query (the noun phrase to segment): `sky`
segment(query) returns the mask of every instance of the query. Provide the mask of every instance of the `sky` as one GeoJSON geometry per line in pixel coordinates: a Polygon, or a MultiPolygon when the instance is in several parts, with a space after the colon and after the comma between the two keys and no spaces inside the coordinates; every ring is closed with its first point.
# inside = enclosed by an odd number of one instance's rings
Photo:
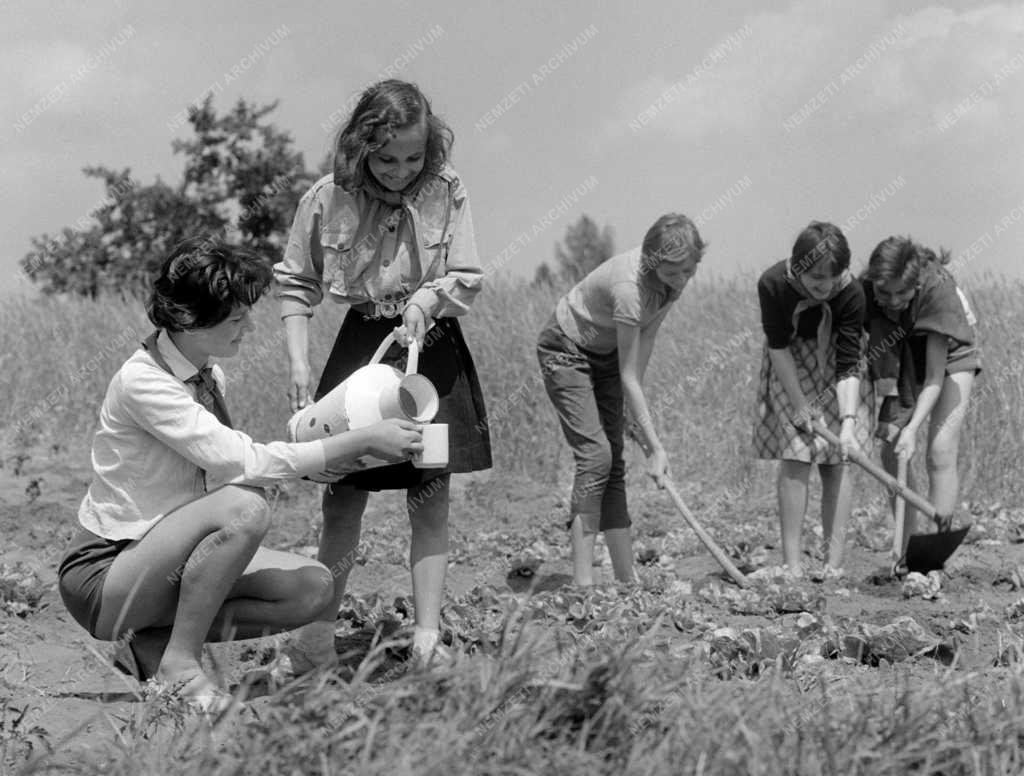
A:
{"type": "Polygon", "coordinates": [[[239,99],[280,103],[271,120],[292,135],[311,168],[320,162],[358,92],[389,75],[417,82],[456,133],[452,161],[469,189],[484,269],[530,276],[581,213],[614,230],[617,250],[637,246],[648,226],[663,212],[684,212],[696,221],[709,248],[701,270],[724,276],[761,269],[787,255],[798,232],[811,220],[833,221],[846,233],[858,268],[881,239],[905,233],[930,246],[951,249],[958,278],[966,285],[990,273],[1024,275],[1024,4],[846,1],[707,4],[695,13],[673,1],[420,3],[203,0],[61,2],[6,0],[0,57],[2,117],[0,222],[6,290],[19,287],[18,260],[29,250],[31,237],[83,222],[104,197],[100,185],[80,172],[88,164],[130,169],[137,182],[179,181],[183,164],[170,142],[189,133],[181,112],[211,91],[220,113],[239,99]]]}

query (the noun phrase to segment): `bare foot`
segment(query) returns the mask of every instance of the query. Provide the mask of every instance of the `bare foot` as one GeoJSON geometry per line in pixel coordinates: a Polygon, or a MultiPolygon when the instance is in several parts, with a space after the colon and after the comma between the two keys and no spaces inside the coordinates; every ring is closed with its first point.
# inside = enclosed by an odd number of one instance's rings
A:
{"type": "Polygon", "coordinates": [[[159,694],[168,694],[180,698],[199,711],[209,714],[220,714],[227,710],[234,702],[233,696],[220,688],[196,663],[191,669],[170,671],[163,667],[157,672],[152,681],[159,694]]]}

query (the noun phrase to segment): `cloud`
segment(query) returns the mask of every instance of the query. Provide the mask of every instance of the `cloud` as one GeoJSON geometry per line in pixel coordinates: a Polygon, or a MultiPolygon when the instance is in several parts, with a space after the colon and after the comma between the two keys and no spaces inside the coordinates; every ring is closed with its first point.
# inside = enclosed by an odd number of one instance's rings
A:
{"type": "Polygon", "coordinates": [[[66,40],[25,43],[0,52],[0,68],[6,73],[9,86],[0,97],[3,112],[22,128],[49,115],[55,117],[88,113],[96,106],[113,104],[127,97],[140,95],[146,91],[145,79],[129,72],[127,54],[135,39],[135,29],[129,25],[91,47],[66,40]]]}
{"type": "Polygon", "coordinates": [[[859,121],[859,131],[873,131],[872,122],[879,122],[891,138],[907,143],[942,134],[960,121],[974,129],[995,128],[1024,100],[1024,16],[1019,7],[997,4],[960,12],[934,5],[905,15],[885,16],[876,7],[850,4],[824,16],[817,5],[798,3],[783,12],[751,15],[740,28],[727,32],[685,70],[649,75],[618,97],[616,115],[605,123],[605,138],[617,141],[650,133],[692,142],[712,135],[805,129],[811,125],[844,129],[859,121]]]}

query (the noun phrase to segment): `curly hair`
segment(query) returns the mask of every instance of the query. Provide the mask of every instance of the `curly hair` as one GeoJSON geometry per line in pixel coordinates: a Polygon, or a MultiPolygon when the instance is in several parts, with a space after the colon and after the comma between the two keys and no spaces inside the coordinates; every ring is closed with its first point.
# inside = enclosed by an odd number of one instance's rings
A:
{"type": "Polygon", "coordinates": [[[417,186],[426,175],[439,173],[446,164],[454,138],[452,131],[440,117],[433,113],[429,102],[417,86],[411,83],[395,79],[389,79],[372,85],[363,91],[351,115],[336,136],[333,168],[335,184],[350,192],[357,191],[371,174],[367,166],[367,157],[386,145],[399,130],[426,121],[427,137],[424,167],[417,180],[412,185],[417,186]]]}
{"type": "Polygon", "coordinates": [[[939,254],[915,242],[908,236],[890,236],[877,245],[870,256],[867,268],[862,277],[869,282],[885,282],[898,279],[904,287],[916,285],[922,270],[928,262],[947,264],[950,258],[950,252],[941,248],[939,254]]]}
{"type": "Polygon", "coordinates": [[[237,306],[252,306],[268,288],[272,280],[272,270],[268,263],[253,253],[213,236],[196,236],[183,241],[176,246],[164,261],[155,279],[146,306],[148,317],[155,326],[174,332],[210,328],[227,319],[237,306]]]}
{"type": "Polygon", "coordinates": [[[847,240],[840,229],[830,222],[812,221],[798,236],[794,243],[791,255],[791,264],[794,274],[799,275],[824,259],[829,261],[831,269],[838,274],[849,268],[851,258],[851,254],[847,240]]]}

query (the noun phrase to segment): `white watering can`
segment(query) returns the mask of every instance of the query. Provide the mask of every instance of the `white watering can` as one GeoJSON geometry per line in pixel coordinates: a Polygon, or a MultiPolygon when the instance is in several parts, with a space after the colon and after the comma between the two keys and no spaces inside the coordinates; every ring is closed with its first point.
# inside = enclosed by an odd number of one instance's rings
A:
{"type": "MultiPolygon", "coordinates": [[[[353,429],[365,427],[389,418],[402,418],[419,423],[430,423],[438,412],[439,398],[436,389],[429,379],[417,373],[419,349],[414,339],[410,339],[406,373],[379,362],[396,339],[393,331],[384,339],[366,366],[361,367],[316,402],[303,408],[292,416],[287,425],[288,439],[293,442],[311,441],[353,429]]],[[[345,470],[335,470],[333,476],[325,473],[308,478],[320,482],[334,482],[339,472],[347,473],[395,463],[371,456],[363,456],[345,470]]]]}

